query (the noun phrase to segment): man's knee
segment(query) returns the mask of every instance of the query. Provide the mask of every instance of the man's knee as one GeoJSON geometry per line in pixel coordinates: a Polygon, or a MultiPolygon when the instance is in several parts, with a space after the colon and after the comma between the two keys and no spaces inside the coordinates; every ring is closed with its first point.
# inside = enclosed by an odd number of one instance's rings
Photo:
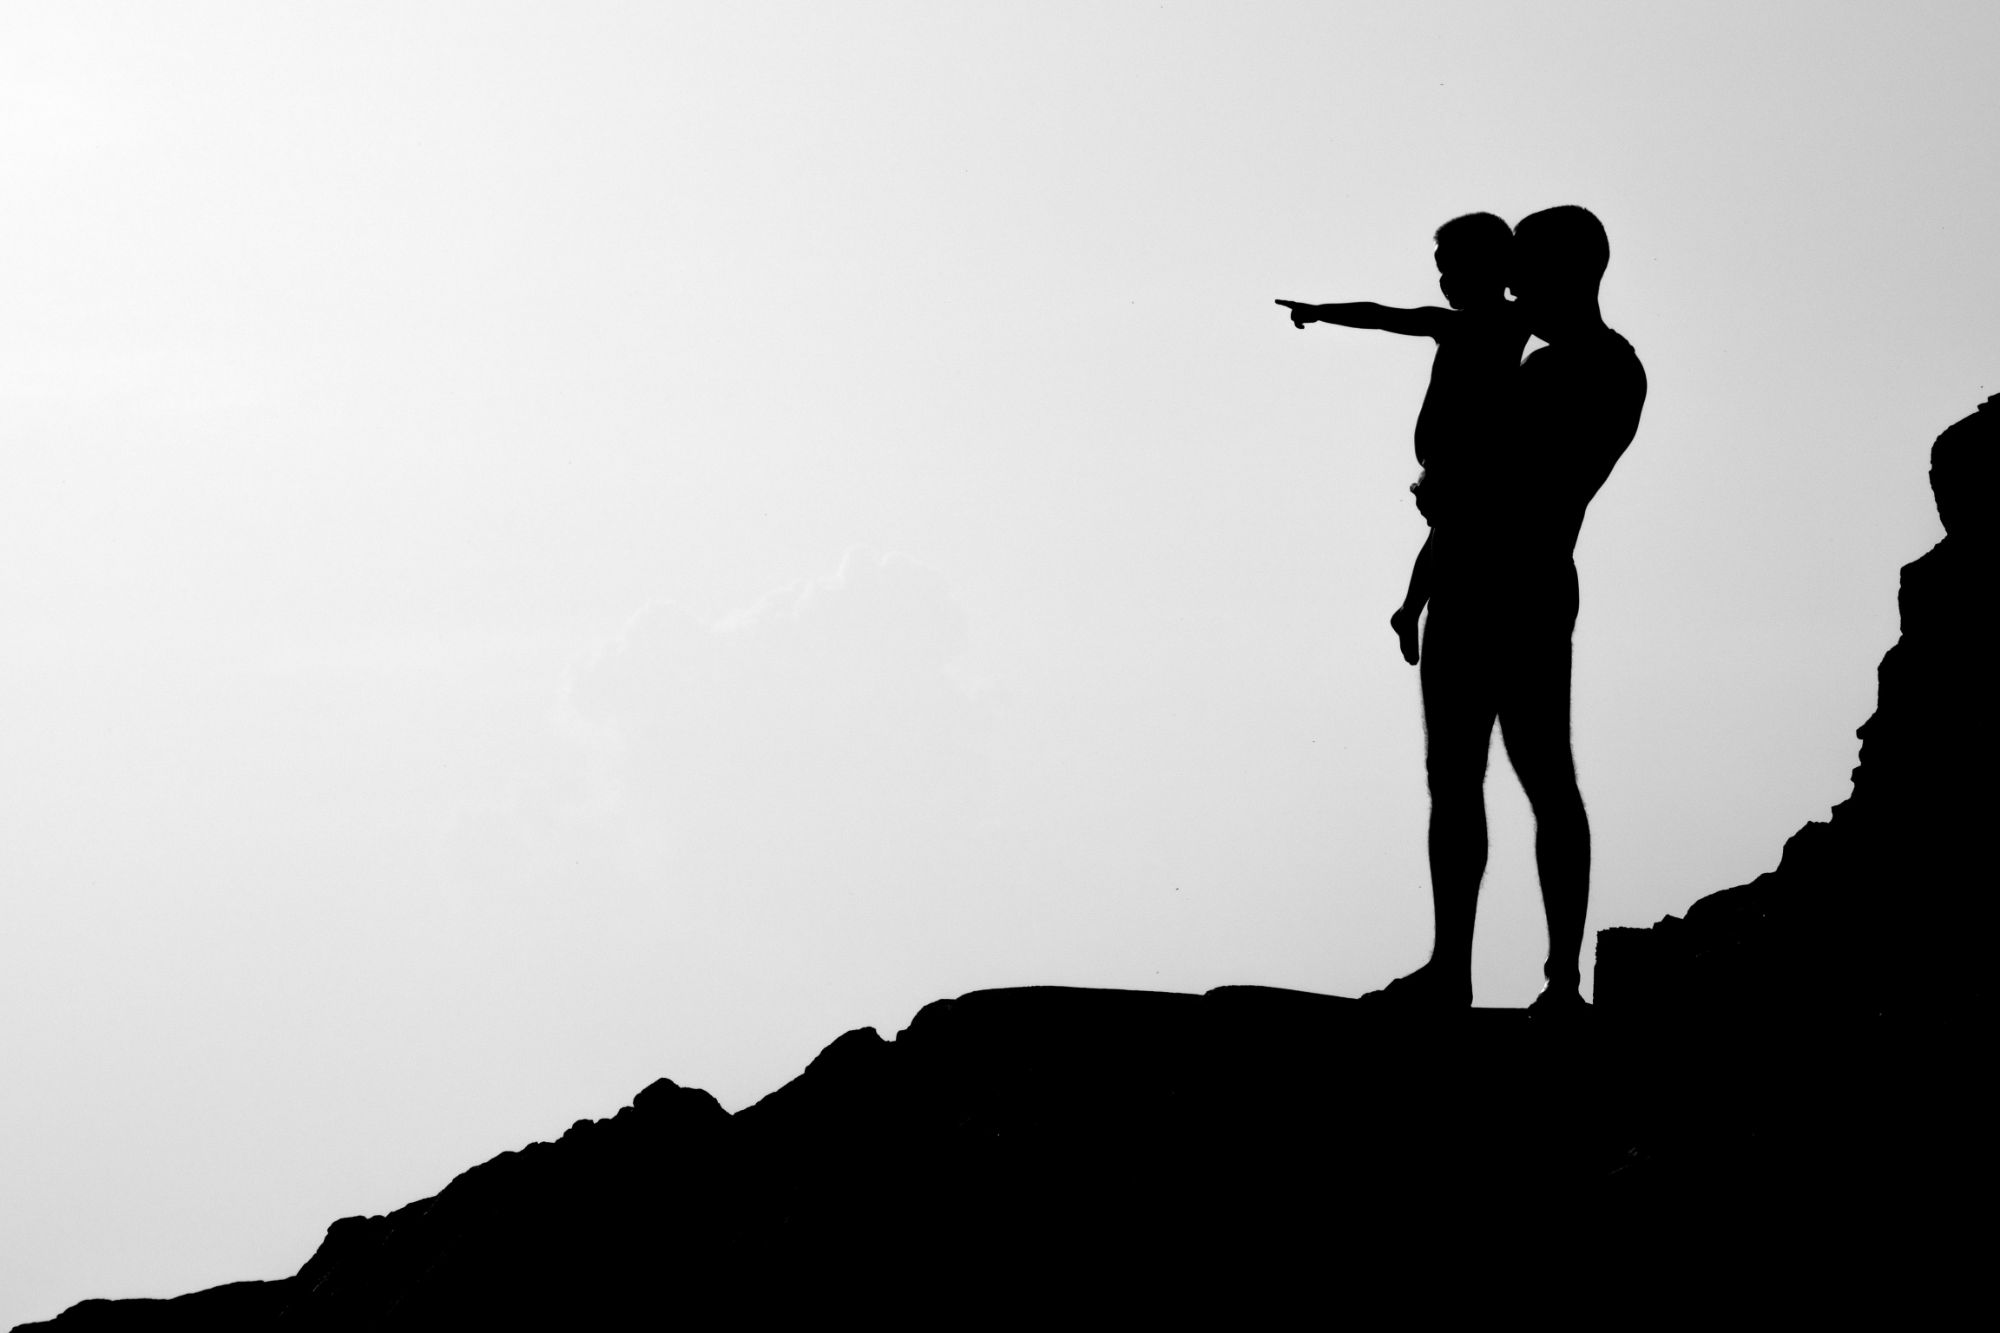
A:
{"type": "Polygon", "coordinates": [[[1586,811],[1579,787],[1573,775],[1565,782],[1553,782],[1534,789],[1523,784],[1537,825],[1543,827],[1575,827],[1587,824],[1586,811]]]}
{"type": "Polygon", "coordinates": [[[1469,786],[1476,790],[1483,786],[1489,758],[1491,721],[1484,734],[1470,727],[1450,728],[1433,727],[1428,735],[1425,753],[1426,781],[1435,793],[1440,787],[1469,786]]]}
{"type": "Polygon", "coordinates": [[[1485,763],[1458,763],[1441,765],[1433,763],[1427,765],[1427,787],[1434,805],[1449,803],[1477,803],[1483,801],[1485,774],[1485,763]]]}
{"type": "Polygon", "coordinates": [[[1525,794],[1538,810],[1546,807],[1553,810],[1572,805],[1581,806],[1581,796],[1568,735],[1527,744],[1509,744],[1508,757],[1525,794]]]}

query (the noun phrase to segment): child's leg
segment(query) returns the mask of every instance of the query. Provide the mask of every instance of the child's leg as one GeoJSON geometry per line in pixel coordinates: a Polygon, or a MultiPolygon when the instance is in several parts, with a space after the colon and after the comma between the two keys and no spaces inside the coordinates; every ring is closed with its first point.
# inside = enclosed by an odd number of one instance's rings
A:
{"type": "Polygon", "coordinates": [[[1419,659],[1418,619],[1427,600],[1430,580],[1431,542],[1428,538],[1413,564],[1407,592],[1403,604],[1391,617],[1391,623],[1398,636],[1400,648],[1407,663],[1415,665],[1419,659]]]}
{"type": "Polygon", "coordinates": [[[1402,609],[1414,619],[1427,602],[1433,554],[1433,540],[1429,536],[1414,561],[1402,609]]]}

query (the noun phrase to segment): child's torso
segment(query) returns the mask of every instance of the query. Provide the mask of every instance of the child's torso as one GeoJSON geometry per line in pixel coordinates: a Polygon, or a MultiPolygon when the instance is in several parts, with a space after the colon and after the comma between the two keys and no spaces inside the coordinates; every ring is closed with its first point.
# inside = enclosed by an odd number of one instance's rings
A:
{"type": "Polygon", "coordinates": [[[1452,334],[1439,340],[1428,388],[1414,431],[1418,462],[1429,469],[1445,464],[1477,439],[1492,432],[1502,418],[1528,334],[1510,307],[1497,312],[1455,312],[1452,334]]]}

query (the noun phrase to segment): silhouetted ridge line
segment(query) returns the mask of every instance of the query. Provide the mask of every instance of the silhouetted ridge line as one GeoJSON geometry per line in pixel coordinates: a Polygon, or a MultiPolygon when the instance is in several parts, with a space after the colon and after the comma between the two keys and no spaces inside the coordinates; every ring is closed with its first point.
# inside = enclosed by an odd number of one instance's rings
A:
{"type": "Polygon", "coordinates": [[[1896,1314],[1905,1324],[1950,1301],[1983,1235],[1957,1221],[1985,1148],[1976,1076],[1987,1014],[1970,950],[1986,940],[1985,822],[1964,760],[1990,764],[1993,720],[1974,609],[1989,590],[1990,540],[1959,497],[1990,495],[2000,397],[1938,438],[1931,472],[1948,536],[1902,573],[1902,637],[1885,657],[1851,798],[1792,838],[1777,870],[1648,928],[1600,935],[1596,1011],[1586,1023],[1535,1023],[1521,1010],[1404,1015],[1345,999],[1243,985],[1192,995],[1044,987],[980,992],[927,1005],[892,1042],[865,1028],[838,1037],[795,1080],[731,1117],[707,1093],[659,1079],[619,1113],[473,1167],[436,1194],[383,1216],[339,1219],[298,1275],[158,1300],[84,1301],[38,1329],[398,1329],[861,1317],[877,1325],[1209,1319],[1251,1327],[1303,1308],[1318,1320],[1520,1307],[1618,1323],[1680,1307],[1896,1314]]]}
{"type": "Polygon", "coordinates": [[[1898,601],[1902,634],[1879,664],[1877,709],[1857,731],[1862,743],[1851,797],[1789,839],[1778,868],[1741,887],[1710,895],[1648,929],[1609,929],[1599,935],[1596,994],[1600,1009],[1664,1019],[1699,1013],[1770,1019],[1803,1010],[1853,1021],[1886,1014],[1925,1014],[1972,1003],[1972,980],[1983,973],[1968,951],[1987,940],[1983,883],[1991,883],[1989,773],[1995,762],[1993,674],[1981,608],[1992,603],[1991,531],[1970,497],[1990,496],[2000,439],[2000,394],[1938,437],[1931,454],[1931,483],[1947,536],[1903,569],[1898,601]]]}

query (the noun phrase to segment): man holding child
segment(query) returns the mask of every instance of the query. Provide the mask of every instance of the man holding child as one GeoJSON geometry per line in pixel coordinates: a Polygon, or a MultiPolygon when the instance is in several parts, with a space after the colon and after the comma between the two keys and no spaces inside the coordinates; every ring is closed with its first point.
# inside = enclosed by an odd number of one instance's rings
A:
{"type": "MultiPolygon", "coordinates": [[[[1482,377],[1478,394],[1497,401],[1461,403],[1450,419],[1460,424],[1445,469],[1428,459],[1419,502],[1434,528],[1396,626],[1411,657],[1417,609],[1429,602],[1420,640],[1436,943],[1429,963],[1365,998],[1372,1004],[1423,1009],[1467,1007],[1471,1000],[1471,951],[1477,897],[1488,851],[1482,786],[1495,722],[1535,815],[1537,864],[1549,933],[1546,987],[1531,1008],[1540,1017],[1580,1013],[1579,966],[1588,897],[1590,834],[1570,747],[1571,636],[1579,604],[1573,552],[1586,509],[1636,432],[1647,389],[1644,370],[1629,344],[1602,321],[1597,292],[1609,258],[1608,239],[1596,216],[1572,204],[1529,215],[1516,226],[1503,262],[1514,300],[1463,304],[1448,275],[1442,283],[1456,310],[1405,311],[1359,303],[1324,307],[1286,301],[1296,325],[1319,321],[1432,336],[1441,344],[1430,395],[1453,392],[1439,383],[1452,339],[1476,334],[1487,348],[1507,345],[1495,332],[1514,322],[1545,343],[1508,375],[1482,377]]],[[[1458,219],[1439,232],[1439,269],[1447,270],[1447,240],[1458,219]]]]}

